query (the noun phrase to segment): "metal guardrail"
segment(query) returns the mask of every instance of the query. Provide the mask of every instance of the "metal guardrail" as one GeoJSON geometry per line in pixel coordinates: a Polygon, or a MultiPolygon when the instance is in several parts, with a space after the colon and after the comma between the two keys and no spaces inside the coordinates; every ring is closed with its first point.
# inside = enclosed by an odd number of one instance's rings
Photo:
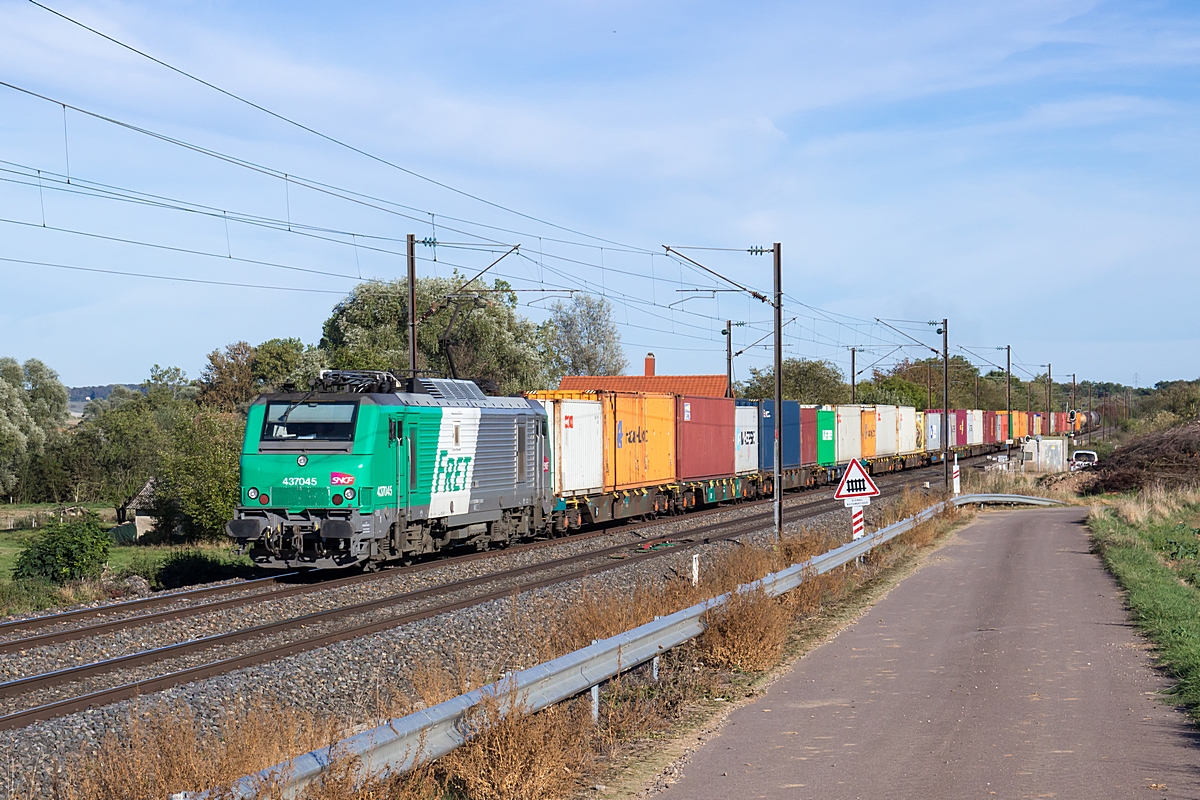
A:
{"type": "MultiPolygon", "coordinates": [[[[533,712],[570,699],[703,633],[705,613],[729,600],[729,592],[545,663],[518,672],[507,678],[347,738],[333,746],[316,750],[238,781],[233,787],[232,797],[247,800],[258,796],[259,786],[278,781],[285,797],[295,797],[302,788],[320,778],[335,757],[360,758],[362,774],[404,772],[421,760],[438,758],[464,743],[463,727],[466,714],[488,696],[499,697],[503,707],[509,697],[519,698],[525,711],[533,712]]],[[[942,501],[907,518],[806,561],[737,588],[738,593],[760,589],[775,597],[798,587],[808,577],[823,574],[852,561],[942,512],[948,503],[942,501]]],[[[955,506],[983,504],[1063,505],[1060,501],[1019,495],[976,494],[959,496],[948,502],[955,506]]],[[[211,796],[211,792],[173,794],[170,800],[199,800],[211,796]]]]}

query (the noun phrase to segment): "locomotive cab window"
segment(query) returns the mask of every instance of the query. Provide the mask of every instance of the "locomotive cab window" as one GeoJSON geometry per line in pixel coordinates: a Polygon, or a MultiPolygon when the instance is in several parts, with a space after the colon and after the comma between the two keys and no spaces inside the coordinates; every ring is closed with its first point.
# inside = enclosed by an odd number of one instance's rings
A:
{"type": "Polygon", "coordinates": [[[320,402],[297,403],[291,402],[270,402],[267,406],[261,438],[262,442],[314,441],[349,442],[353,440],[358,403],[339,403],[320,402]]]}

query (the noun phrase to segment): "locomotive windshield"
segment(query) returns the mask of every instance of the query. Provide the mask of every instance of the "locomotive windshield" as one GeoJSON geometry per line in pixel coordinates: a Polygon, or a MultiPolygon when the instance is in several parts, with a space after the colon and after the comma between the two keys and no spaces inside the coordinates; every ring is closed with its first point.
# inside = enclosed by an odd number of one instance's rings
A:
{"type": "Polygon", "coordinates": [[[309,402],[305,403],[271,402],[267,406],[261,438],[262,442],[278,442],[299,440],[314,441],[353,441],[357,404],[352,402],[309,402]]]}

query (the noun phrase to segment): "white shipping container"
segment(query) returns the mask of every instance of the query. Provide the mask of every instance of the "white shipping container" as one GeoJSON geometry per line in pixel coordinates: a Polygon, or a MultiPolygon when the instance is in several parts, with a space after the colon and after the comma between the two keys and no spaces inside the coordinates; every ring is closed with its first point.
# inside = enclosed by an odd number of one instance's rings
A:
{"type": "Polygon", "coordinates": [[[985,430],[984,417],[984,412],[981,410],[970,410],[968,417],[968,423],[969,427],[968,440],[969,445],[980,445],[984,443],[984,434],[985,430]]]}
{"type": "Polygon", "coordinates": [[[587,495],[602,491],[604,466],[603,435],[603,414],[601,401],[592,400],[555,400],[553,404],[553,421],[554,484],[557,495],[564,497],[587,495]]]}
{"type": "Polygon", "coordinates": [[[898,452],[898,446],[897,407],[892,405],[876,405],[875,409],[876,421],[876,456],[895,456],[898,452]]]}
{"type": "Polygon", "coordinates": [[[930,412],[924,413],[925,427],[925,433],[926,451],[933,453],[940,452],[942,448],[942,417],[940,413],[930,412]]]}
{"type": "Polygon", "coordinates": [[[919,452],[919,441],[922,437],[918,437],[917,420],[917,415],[914,407],[897,406],[896,410],[897,420],[897,454],[906,455],[919,452]]]}
{"type": "Polygon", "coordinates": [[[861,447],[862,425],[862,405],[837,405],[835,409],[836,418],[835,425],[836,462],[841,465],[862,457],[861,447]]]}
{"type": "Polygon", "coordinates": [[[757,471],[759,450],[758,435],[758,405],[753,406],[736,406],[735,411],[735,472],[740,475],[757,471]]]}

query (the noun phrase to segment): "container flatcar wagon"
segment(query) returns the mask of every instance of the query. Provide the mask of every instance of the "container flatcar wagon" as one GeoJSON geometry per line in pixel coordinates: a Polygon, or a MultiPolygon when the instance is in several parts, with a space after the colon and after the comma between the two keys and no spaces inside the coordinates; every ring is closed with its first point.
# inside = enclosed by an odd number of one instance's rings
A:
{"type": "MultiPolygon", "coordinates": [[[[502,547],[516,539],[555,535],[607,521],[683,513],[699,506],[771,495],[774,489],[774,402],[602,390],[534,392],[527,397],[488,397],[468,381],[423,379],[401,382],[387,372],[325,371],[311,391],[261,395],[249,409],[241,460],[241,498],[226,531],[255,562],[268,567],[330,569],[400,562],[450,549],[502,547]]],[[[937,462],[941,458],[942,414],[886,405],[803,406],[788,400],[782,406],[781,490],[833,483],[851,460],[861,460],[871,472],[893,471],[937,462]]],[[[1047,429],[1055,418],[1029,412],[949,411],[948,450],[965,457],[1002,448],[1011,423],[1015,440],[1047,429]]],[[[1076,412],[1086,429],[1099,424],[1099,413],[1076,412]]]]}

